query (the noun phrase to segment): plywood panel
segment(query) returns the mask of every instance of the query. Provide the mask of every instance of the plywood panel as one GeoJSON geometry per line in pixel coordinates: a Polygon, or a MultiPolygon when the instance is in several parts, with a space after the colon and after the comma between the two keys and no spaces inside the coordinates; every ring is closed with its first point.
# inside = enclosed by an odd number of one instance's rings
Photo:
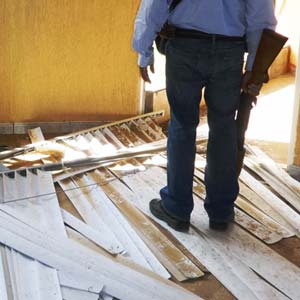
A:
{"type": "Polygon", "coordinates": [[[131,47],[134,20],[139,4],[138,0],[125,1],[113,0],[107,1],[95,0],[1,0],[0,5],[0,99],[1,106],[0,115],[0,122],[52,121],[65,120],[98,120],[106,116],[121,116],[137,114],[138,109],[139,85],[138,71],[136,65],[136,56],[131,47]]]}

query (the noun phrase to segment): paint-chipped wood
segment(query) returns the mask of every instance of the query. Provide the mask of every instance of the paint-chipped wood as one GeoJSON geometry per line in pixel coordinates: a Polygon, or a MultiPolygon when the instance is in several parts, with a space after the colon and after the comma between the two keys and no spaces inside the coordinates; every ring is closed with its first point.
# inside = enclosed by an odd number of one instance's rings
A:
{"type": "MultiPolygon", "coordinates": [[[[201,277],[205,274],[190,262],[191,261],[186,257],[149,221],[146,217],[129,202],[126,199],[124,193],[128,194],[130,191],[124,187],[122,195],[112,184],[108,184],[100,186],[103,190],[128,219],[135,228],[135,229],[144,240],[153,252],[177,280],[181,281],[190,278],[197,278],[201,277]]],[[[100,173],[94,172],[90,174],[96,182],[102,177],[100,173]]],[[[119,185],[119,189],[121,189],[122,185],[119,185]]],[[[113,183],[117,185],[117,182],[113,183]]]]}

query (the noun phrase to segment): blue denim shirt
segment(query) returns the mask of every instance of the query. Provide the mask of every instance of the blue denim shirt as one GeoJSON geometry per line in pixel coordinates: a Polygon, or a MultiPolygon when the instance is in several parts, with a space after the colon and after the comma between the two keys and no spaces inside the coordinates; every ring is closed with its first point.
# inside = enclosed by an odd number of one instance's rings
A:
{"type": "Polygon", "coordinates": [[[135,26],[133,42],[133,47],[139,54],[139,59],[138,63],[142,68],[153,63],[153,42],[158,33],[166,21],[175,26],[182,28],[198,30],[213,34],[218,34],[230,36],[242,36],[246,35],[248,52],[249,53],[246,65],[246,70],[251,70],[262,31],[264,28],[275,29],[276,23],[276,19],[274,15],[274,9],[273,0],[184,0],[177,6],[175,10],[169,13],[169,6],[172,0],[142,0],[140,6],[135,22],[135,26]]]}

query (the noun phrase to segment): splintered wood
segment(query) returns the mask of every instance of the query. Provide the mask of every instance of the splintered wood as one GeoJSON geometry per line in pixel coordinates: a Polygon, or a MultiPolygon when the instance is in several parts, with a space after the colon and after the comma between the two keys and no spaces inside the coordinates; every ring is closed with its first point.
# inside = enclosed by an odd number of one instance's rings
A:
{"type": "MultiPolygon", "coordinates": [[[[205,197],[204,174],[206,137],[196,136],[202,152],[196,155],[194,183],[194,208],[191,219],[191,227],[188,233],[177,232],[150,214],[149,200],[159,197],[159,191],[166,183],[166,137],[161,129],[155,122],[155,116],[150,114],[56,138],[51,141],[53,148],[59,149],[64,156],[63,161],[59,161],[59,156],[51,160],[60,163],[63,168],[52,175],[42,171],[44,162],[49,163],[49,157],[40,156],[35,162],[39,167],[0,173],[0,300],[17,299],[77,300],[115,299],[127,300],[144,299],[189,300],[202,298],[181,288],[168,279],[172,277],[178,281],[199,280],[207,273],[211,273],[239,300],[300,300],[300,269],[267,246],[293,236],[300,236],[300,184],[292,178],[264,153],[256,147],[248,147],[245,165],[240,177],[240,193],[236,201],[236,221],[226,233],[218,233],[209,229],[207,216],[203,207],[205,197]],[[60,208],[58,200],[62,203],[69,202],[70,211],[60,208]],[[57,182],[56,190],[52,181],[57,182]]],[[[34,143],[42,137],[40,130],[30,132],[34,143]]],[[[33,149],[38,153],[40,146],[33,149]]]]}

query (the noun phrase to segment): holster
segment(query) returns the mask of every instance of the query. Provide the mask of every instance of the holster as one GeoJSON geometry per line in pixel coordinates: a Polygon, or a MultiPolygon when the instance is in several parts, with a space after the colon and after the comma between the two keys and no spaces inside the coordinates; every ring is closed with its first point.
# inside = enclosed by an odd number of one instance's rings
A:
{"type": "Polygon", "coordinates": [[[163,27],[156,37],[155,42],[158,52],[164,55],[166,54],[166,46],[168,39],[173,38],[175,34],[175,28],[171,26],[167,23],[165,23],[163,27]]]}

